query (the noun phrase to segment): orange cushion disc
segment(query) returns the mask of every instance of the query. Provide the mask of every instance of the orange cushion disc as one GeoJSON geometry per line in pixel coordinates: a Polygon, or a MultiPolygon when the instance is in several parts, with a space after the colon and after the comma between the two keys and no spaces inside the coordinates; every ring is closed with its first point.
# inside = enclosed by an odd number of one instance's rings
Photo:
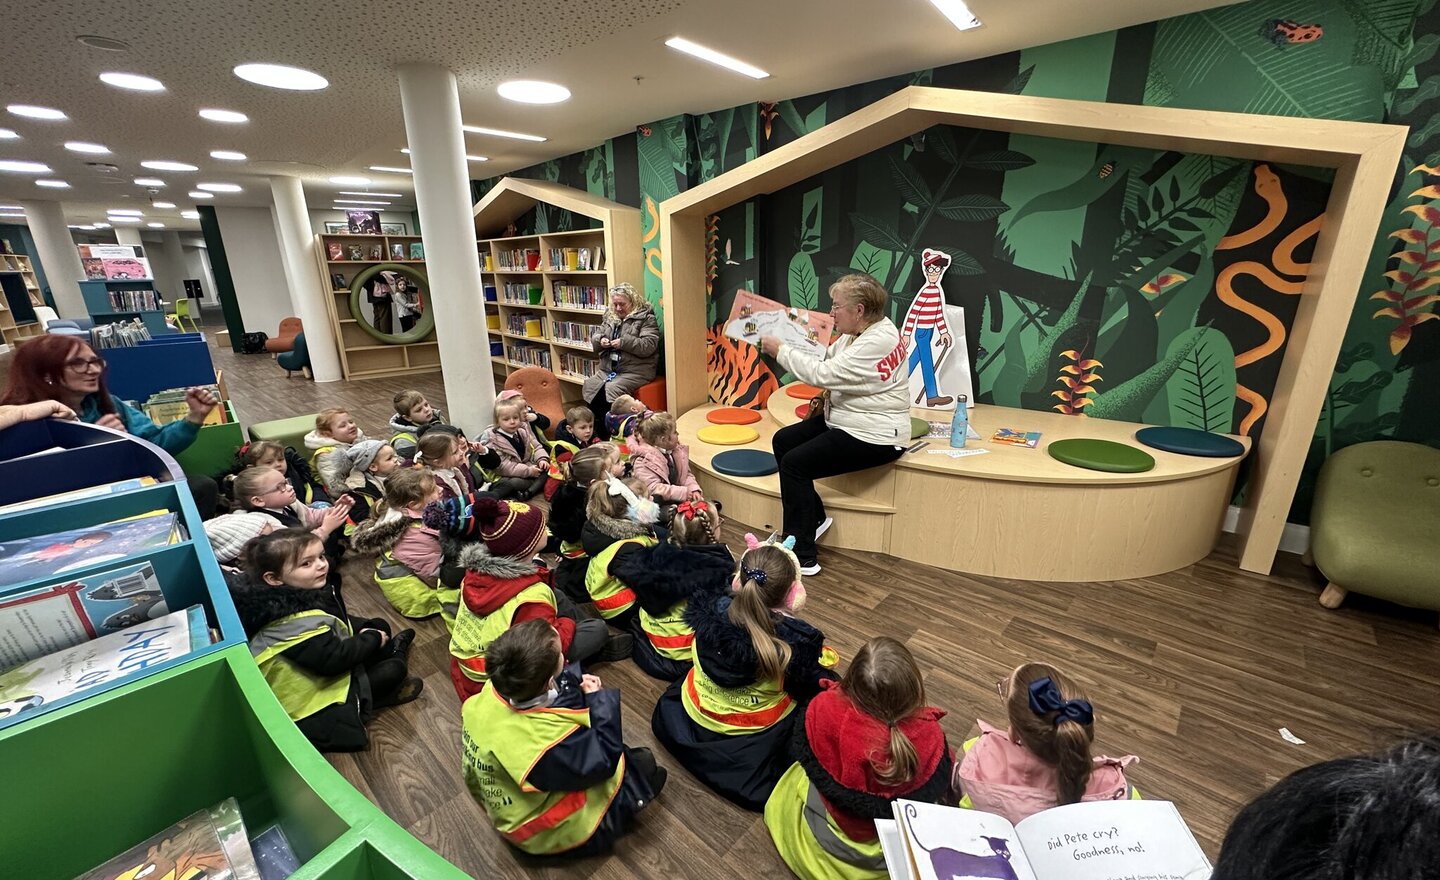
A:
{"type": "Polygon", "coordinates": [[[757,423],[762,419],[759,411],[736,407],[722,407],[708,412],[706,417],[708,422],[715,424],[728,424],[741,425],[757,423]]]}
{"type": "Polygon", "coordinates": [[[796,416],[804,420],[808,416],[810,408],[810,404],[806,403],[797,407],[795,411],[796,416]]]}
{"type": "Polygon", "coordinates": [[[786,387],[785,392],[793,398],[808,400],[821,394],[824,390],[814,386],[802,383],[797,383],[786,387]]]}

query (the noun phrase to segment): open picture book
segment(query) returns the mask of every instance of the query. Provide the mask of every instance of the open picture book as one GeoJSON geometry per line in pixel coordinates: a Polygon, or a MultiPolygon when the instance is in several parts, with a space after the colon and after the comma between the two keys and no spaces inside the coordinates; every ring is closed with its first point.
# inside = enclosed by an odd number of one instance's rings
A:
{"type": "Polygon", "coordinates": [[[892,805],[896,819],[875,821],[886,862],[892,880],[962,880],[967,877],[1011,880],[1207,880],[1212,870],[1209,862],[1173,804],[1163,801],[1102,801],[1073,804],[1046,810],[1013,825],[1000,816],[973,810],[899,800],[892,805]]]}

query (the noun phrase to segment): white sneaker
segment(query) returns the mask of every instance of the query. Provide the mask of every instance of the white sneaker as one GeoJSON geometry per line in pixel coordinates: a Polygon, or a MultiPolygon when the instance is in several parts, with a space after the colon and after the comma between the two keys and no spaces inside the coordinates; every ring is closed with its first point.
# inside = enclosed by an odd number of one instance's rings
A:
{"type": "Polygon", "coordinates": [[[833,525],[833,517],[826,516],[816,528],[815,533],[815,539],[817,542],[824,533],[833,525]]]}
{"type": "Polygon", "coordinates": [[[809,564],[802,564],[799,570],[801,575],[806,576],[813,576],[818,574],[822,570],[820,565],[817,561],[809,564]]]}

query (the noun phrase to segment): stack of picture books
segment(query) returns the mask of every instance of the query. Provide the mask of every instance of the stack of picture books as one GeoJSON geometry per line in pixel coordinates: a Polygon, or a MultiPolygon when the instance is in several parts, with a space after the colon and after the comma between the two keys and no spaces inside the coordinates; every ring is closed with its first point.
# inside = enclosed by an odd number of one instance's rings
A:
{"type": "Polygon", "coordinates": [[[239,805],[233,797],[192,814],[126,851],[80,875],[77,880],[123,880],[142,878],[149,880],[182,880],[202,877],[206,880],[283,880],[299,869],[298,861],[281,827],[276,823],[250,839],[239,805]]]}
{"type": "Polygon", "coordinates": [[[107,523],[42,535],[0,541],[0,587],[22,583],[120,559],[138,552],[177,543],[187,538],[177,512],[161,510],[107,523]]]}
{"type": "Polygon", "coordinates": [[[132,321],[100,324],[90,330],[90,346],[96,350],[121,347],[135,347],[139,342],[153,338],[148,329],[138,317],[132,321]]]}

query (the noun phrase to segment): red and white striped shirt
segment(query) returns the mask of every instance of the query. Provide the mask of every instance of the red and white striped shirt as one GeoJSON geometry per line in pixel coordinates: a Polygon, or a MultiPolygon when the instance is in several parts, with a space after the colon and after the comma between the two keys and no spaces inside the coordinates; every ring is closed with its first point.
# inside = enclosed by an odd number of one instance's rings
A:
{"type": "Polygon", "coordinates": [[[928,283],[921,288],[907,314],[902,335],[908,337],[917,329],[937,328],[942,334],[949,332],[944,313],[943,289],[938,285],[928,283]]]}

